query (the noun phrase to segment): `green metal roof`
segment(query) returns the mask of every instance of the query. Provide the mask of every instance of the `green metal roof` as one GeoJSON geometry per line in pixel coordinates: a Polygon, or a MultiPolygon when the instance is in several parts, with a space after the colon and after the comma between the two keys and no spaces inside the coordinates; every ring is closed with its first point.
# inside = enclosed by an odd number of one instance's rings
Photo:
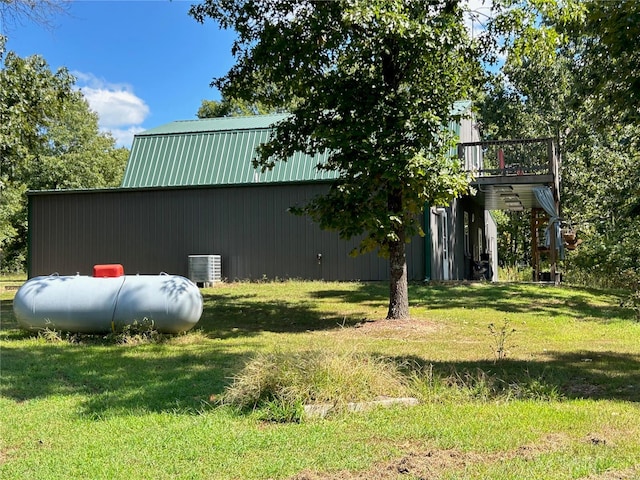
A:
{"type": "MultiPolygon", "coordinates": [[[[296,154],[286,162],[277,162],[274,169],[264,172],[254,168],[251,161],[256,155],[256,150],[259,145],[268,141],[273,125],[286,118],[286,114],[243,117],[230,117],[172,122],[140,133],[135,136],[122,183],[123,188],[216,185],[330,180],[338,177],[336,172],[319,170],[315,167],[326,160],[326,154],[313,157],[300,153],[296,154]]],[[[456,102],[452,110],[453,115],[459,115],[470,108],[470,102],[456,102]]]]}
{"type": "Polygon", "coordinates": [[[268,115],[262,116],[220,118],[173,122],[141,133],[135,136],[122,184],[123,188],[239,184],[269,182],[285,182],[334,179],[337,173],[317,170],[316,165],[324,161],[326,156],[310,156],[300,153],[296,154],[286,162],[278,162],[274,168],[265,172],[254,168],[251,161],[256,155],[256,148],[269,139],[270,127],[287,116],[284,115],[268,115]]]}
{"type": "Polygon", "coordinates": [[[176,121],[154,128],[141,132],[136,136],[145,136],[169,134],[176,134],[195,133],[236,130],[236,131],[268,128],[276,123],[285,119],[289,115],[283,114],[274,114],[270,115],[263,115],[214,118],[176,121]]]}

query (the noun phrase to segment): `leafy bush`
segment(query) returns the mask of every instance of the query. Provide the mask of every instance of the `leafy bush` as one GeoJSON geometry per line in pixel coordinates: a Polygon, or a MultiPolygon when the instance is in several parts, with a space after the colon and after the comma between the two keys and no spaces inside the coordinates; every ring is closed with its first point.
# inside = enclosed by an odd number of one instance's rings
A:
{"type": "Polygon", "coordinates": [[[611,226],[603,232],[595,232],[584,235],[584,241],[577,250],[568,254],[566,262],[567,280],[571,283],[593,287],[604,288],[619,288],[637,290],[637,286],[640,279],[640,218],[636,219],[628,219],[615,227],[611,226]]]}
{"type": "Polygon", "coordinates": [[[621,304],[622,307],[631,309],[634,312],[636,321],[640,323],[640,284],[637,290],[631,293],[621,304]]]}

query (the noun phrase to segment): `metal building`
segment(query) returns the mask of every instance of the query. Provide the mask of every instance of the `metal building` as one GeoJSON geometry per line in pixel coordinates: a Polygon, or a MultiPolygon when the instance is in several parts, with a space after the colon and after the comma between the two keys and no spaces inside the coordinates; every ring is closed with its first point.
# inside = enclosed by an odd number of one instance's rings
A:
{"type": "MultiPolygon", "coordinates": [[[[291,214],[287,209],[329,189],[326,182],[212,186],[195,188],[127,188],[94,191],[42,192],[30,194],[29,276],[49,274],[55,272],[62,274],[89,274],[96,263],[122,263],[129,274],[146,274],[164,272],[187,276],[189,255],[221,255],[223,277],[229,280],[289,278],[349,280],[385,279],[388,275],[386,261],[372,254],[353,258],[348,254],[358,243],[340,240],[335,232],[322,231],[307,218],[291,214]]],[[[423,247],[419,241],[409,246],[410,279],[423,277],[423,247]]]]}
{"type": "MultiPolygon", "coordinates": [[[[222,273],[225,279],[295,278],[337,280],[388,280],[388,262],[374,254],[355,257],[348,255],[359,242],[341,240],[335,232],[322,231],[309,218],[292,215],[288,210],[327,190],[335,174],[314,168],[325,159],[300,154],[264,173],[254,169],[251,162],[256,147],[267,139],[272,125],[283,117],[273,115],[174,122],[136,135],[121,188],[102,190],[29,192],[29,275],[89,273],[96,263],[123,263],[126,273],[169,273],[187,275],[189,255],[221,255],[222,273]]],[[[453,280],[473,278],[472,263],[484,257],[496,262],[496,226],[483,203],[473,196],[455,200],[448,208],[426,207],[423,222],[426,237],[414,237],[407,250],[409,279],[453,280]]],[[[470,102],[459,102],[455,107],[459,120],[449,125],[466,143],[479,141],[469,112],[470,102]]]]}

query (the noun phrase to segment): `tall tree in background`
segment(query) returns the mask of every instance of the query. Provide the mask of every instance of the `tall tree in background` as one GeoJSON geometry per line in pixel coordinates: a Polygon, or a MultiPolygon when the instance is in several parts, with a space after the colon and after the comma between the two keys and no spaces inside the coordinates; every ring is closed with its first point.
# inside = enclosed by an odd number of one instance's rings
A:
{"type": "Polygon", "coordinates": [[[365,234],[359,252],[377,251],[390,259],[390,298],[387,319],[409,317],[405,245],[420,229],[418,215],[427,203],[443,205],[467,189],[468,179],[449,155],[452,139],[445,129],[454,101],[467,97],[477,76],[477,64],[458,2],[441,0],[418,2],[407,0],[325,1],[276,0],[272,1],[210,0],[192,7],[191,14],[200,22],[210,17],[239,34],[232,51],[238,62],[226,75],[214,82],[225,96],[271,107],[292,104],[291,116],[278,125],[270,141],[261,147],[255,164],[268,169],[277,161],[286,161],[296,150],[312,155],[328,151],[329,159],[320,168],[339,172],[339,178],[326,195],[313,200],[303,210],[323,228],[337,230],[343,239],[365,234]]]}
{"type": "Polygon", "coordinates": [[[268,108],[260,104],[252,104],[242,101],[233,99],[229,99],[223,96],[220,100],[203,100],[198,110],[196,115],[199,119],[238,116],[262,115],[276,113],[281,113],[289,110],[282,108],[268,108]]]}
{"type": "Polygon", "coordinates": [[[582,3],[582,9],[578,15],[571,15],[566,11],[569,6],[563,6],[564,15],[556,16],[553,20],[558,29],[574,47],[576,54],[573,58],[579,81],[576,92],[582,99],[589,99],[594,102],[595,110],[600,113],[592,119],[601,127],[613,121],[624,124],[638,124],[640,120],[640,41],[640,3],[636,0],[622,0],[612,1],[590,0],[582,3]]]}
{"type": "Polygon", "coordinates": [[[600,133],[607,137],[615,139],[613,151],[618,143],[629,157],[627,161],[634,168],[629,172],[632,188],[626,191],[627,200],[622,207],[623,212],[640,217],[640,27],[640,2],[633,0],[610,2],[592,0],[584,3],[582,15],[565,15],[555,19],[558,29],[563,32],[576,54],[572,56],[574,70],[576,74],[576,99],[589,108],[589,120],[600,133]]]}
{"type": "MultiPolygon", "coordinates": [[[[493,16],[484,35],[483,40],[494,45],[486,51],[494,53],[499,51],[507,59],[506,66],[526,70],[530,61],[534,60],[539,65],[554,66],[559,55],[570,68],[573,79],[571,94],[575,101],[571,108],[578,111],[584,102],[591,102],[595,114],[591,120],[596,127],[605,127],[614,122],[622,124],[637,124],[640,119],[640,55],[640,3],[635,0],[604,1],[597,0],[492,0],[493,16]]],[[[545,77],[540,77],[536,80],[541,83],[546,81],[545,77]]]]}
{"type": "MultiPolygon", "coordinates": [[[[97,114],[92,111],[81,93],[73,88],[75,80],[64,68],[53,73],[40,56],[22,58],[10,52],[0,57],[0,252],[2,270],[23,270],[26,256],[27,208],[26,190],[42,189],[89,188],[116,186],[120,184],[129,150],[115,147],[115,139],[99,131],[97,114]]],[[[0,53],[4,43],[0,38],[0,53]]]]}
{"type": "Polygon", "coordinates": [[[636,2],[568,1],[564,2],[496,0],[493,4],[499,13],[491,27],[494,39],[501,33],[507,40],[502,44],[506,60],[492,84],[482,109],[485,134],[500,136],[554,136],[560,139],[563,159],[562,172],[562,213],[566,221],[579,228],[586,240],[579,249],[568,257],[568,264],[583,278],[597,276],[602,283],[624,282],[625,272],[632,272],[627,278],[640,274],[640,223],[628,215],[640,210],[640,146],[638,69],[640,65],[640,48],[637,41],[640,18],[640,4],[636,2]]]}

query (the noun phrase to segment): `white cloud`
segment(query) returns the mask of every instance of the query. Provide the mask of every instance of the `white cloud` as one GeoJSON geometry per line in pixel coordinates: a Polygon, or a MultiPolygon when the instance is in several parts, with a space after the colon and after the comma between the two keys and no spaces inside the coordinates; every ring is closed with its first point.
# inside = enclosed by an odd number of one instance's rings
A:
{"type": "Polygon", "coordinates": [[[144,101],[131,92],[122,90],[118,91],[103,89],[97,89],[89,87],[83,87],[81,90],[92,109],[98,113],[100,118],[100,125],[107,128],[115,128],[124,126],[141,124],[149,113],[149,108],[144,101]]]}
{"type": "Polygon", "coordinates": [[[130,149],[131,143],[132,145],[134,135],[135,135],[145,130],[145,128],[137,126],[131,126],[125,129],[117,128],[101,128],[102,131],[109,133],[115,138],[117,146],[124,146],[130,149]]]}
{"type": "Polygon", "coordinates": [[[141,125],[150,112],[148,105],[139,97],[134,94],[133,90],[129,85],[109,83],[89,73],[77,72],[72,72],[77,79],[78,87],[85,97],[91,108],[99,115],[99,125],[102,131],[110,131],[119,145],[130,147],[134,134],[144,130],[141,125]]]}

